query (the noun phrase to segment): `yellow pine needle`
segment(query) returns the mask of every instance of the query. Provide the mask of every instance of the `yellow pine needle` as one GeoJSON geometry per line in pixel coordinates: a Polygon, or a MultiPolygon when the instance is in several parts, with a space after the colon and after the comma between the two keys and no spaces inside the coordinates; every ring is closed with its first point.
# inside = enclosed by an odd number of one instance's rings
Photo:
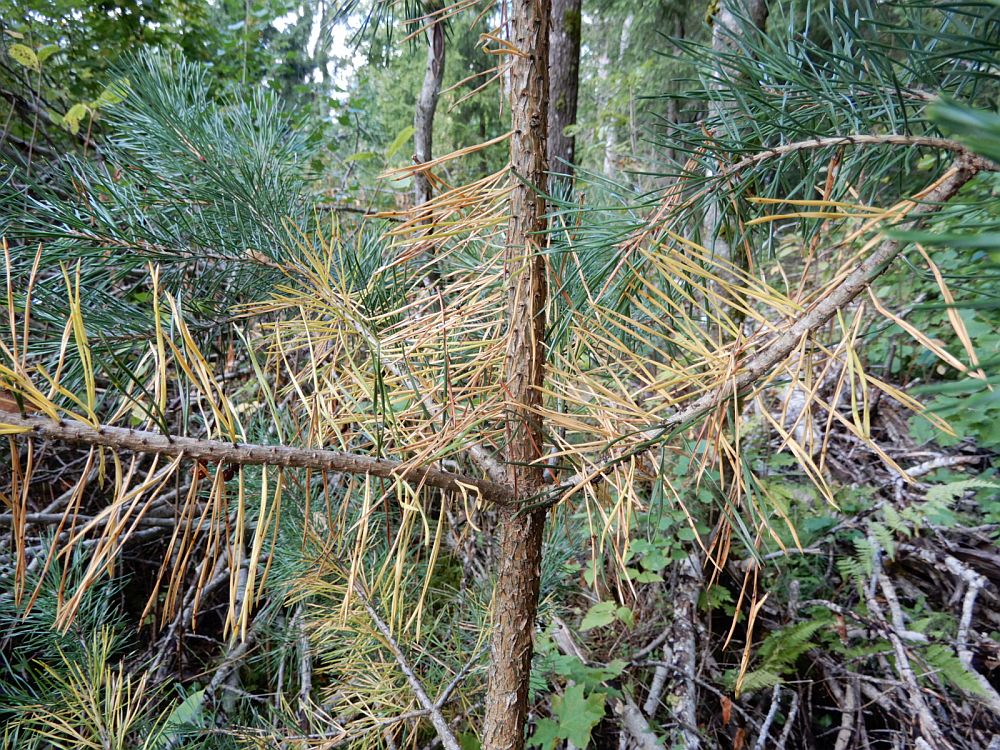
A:
{"type": "Polygon", "coordinates": [[[937,284],[946,305],[946,311],[950,324],[963,346],[971,364],[977,370],[968,375],[985,381],[988,388],[992,391],[992,385],[988,383],[985,372],[979,366],[979,361],[964,321],[955,305],[955,300],[940,270],[920,243],[915,243],[916,248],[921,254],[935,278],[937,284]]]}

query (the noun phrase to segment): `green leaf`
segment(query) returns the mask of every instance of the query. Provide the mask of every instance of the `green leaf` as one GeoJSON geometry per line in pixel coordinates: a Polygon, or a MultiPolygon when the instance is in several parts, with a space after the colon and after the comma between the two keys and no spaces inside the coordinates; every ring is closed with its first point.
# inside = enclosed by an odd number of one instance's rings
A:
{"type": "Polygon", "coordinates": [[[38,49],[36,54],[39,63],[43,63],[51,56],[61,51],[61,48],[55,44],[46,44],[38,49]]]}
{"type": "Polygon", "coordinates": [[[764,689],[771,688],[775,685],[782,683],[782,678],[778,674],[766,669],[761,669],[747,672],[741,685],[741,694],[753,693],[764,689]]]}
{"type": "Polygon", "coordinates": [[[941,100],[928,105],[927,112],[929,118],[945,132],[953,136],[977,153],[995,161],[1000,161],[1000,114],[988,111],[975,109],[953,102],[941,100]]]}
{"type": "Polygon", "coordinates": [[[590,608],[584,617],[580,627],[580,631],[586,631],[611,624],[616,618],[616,606],[615,602],[605,601],[594,605],[590,608]]]}
{"type": "Polygon", "coordinates": [[[387,148],[385,156],[386,160],[390,159],[401,149],[414,133],[416,129],[412,126],[408,126],[399,132],[387,148]]]}
{"type": "Polygon", "coordinates": [[[594,586],[597,580],[599,573],[596,561],[592,559],[587,563],[587,567],[584,573],[584,581],[590,586],[594,586]]]}
{"type": "Polygon", "coordinates": [[[950,648],[941,644],[934,644],[927,647],[924,651],[924,656],[931,668],[946,681],[961,690],[980,697],[987,697],[987,692],[981,683],[965,667],[957,656],[952,652],[950,648]]]}
{"type": "Polygon", "coordinates": [[[349,156],[344,159],[345,162],[365,161],[373,159],[377,157],[376,153],[369,151],[362,151],[349,156]]]}
{"type": "Polygon", "coordinates": [[[9,48],[8,53],[10,57],[22,66],[28,68],[37,72],[40,71],[40,62],[35,52],[28,46],[21,44],[14,44],[9,48]]]}
{"type": "Polygon", "coordinates": [[[542,750],[552,750],[561,738],[559,723],[551,719],[543,718],[537,721],[535,731],[528,741],[528,745],[538,747],[542,750]]]}
{"type": "Polygon", "coordinates": [[[967,491],[973,489],[1000,489],[1000,484],[979,478],[973,478],[942,485],[933,486],[927,490],[926,498],[929,503],[937,503],[950,504],[959,498],[967,491]]]}
{"type": "Polygon", "coordinates": [[[651,571],[658,572],[662,570],[669,562],[666,556],[659,550],[655,550],[645,555],[644,555],[641,562],[644,569],[651,571]]]}
{"type": "Polygon", "coordinates": [[[174,740],[181,736],[181,730],[187,727],[200,726],[203,714],[203,707],[205,690],[201,689],[191,693],[178,705],[172,710],[164,723],[164,730],[156,739],[153,748],[164,748],[172,745],[174,740]]]}
{"type": "Polygon", "coordinates": [[[604,717],[606,695],[600,691],[586,695],[583,685],[575,685],[568,688],[562,696],[553,697],[552,702],[554,711],[559,718],[559,734],[579,748],[587,747],[593,727],[604,717]]]}
{"type": "Polygon", "coordinates": [[[632,610],[624,606],[620,606],[615,611],[616,616],[630,629],[634,627],[634,616],[632,610]]]}
{"type": "Polygon", "coordinates": [[[649,571],[642,571],[631,577],[638,583],[655,583],[663,580],[659,574],[649,571]]]}

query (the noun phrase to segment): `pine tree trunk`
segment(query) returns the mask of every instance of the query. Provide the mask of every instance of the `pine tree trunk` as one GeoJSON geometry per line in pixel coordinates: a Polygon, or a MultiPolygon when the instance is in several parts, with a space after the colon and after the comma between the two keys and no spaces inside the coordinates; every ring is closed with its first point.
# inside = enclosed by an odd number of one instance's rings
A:
{"type": "MultiPolygon", "coordinates": [[[[445,38],[443,21],[437,20],[428,31],[428,53],[423,84],[416,105],[414,120],[414,159],[419,164],[432,160],[433,140],[433,122],[442,84],[445,61],[445,38]]],[[[420,205],[429,201],[432,196],[432,187],[430,181],[424,172],[415,173],[414,196],[415,205],[420,205]]]]}
{"type": "MultiPolygon", "coordinates": [[[[535,494],[543,485],[542,430],[537,413],[544,374],[545,342],[546,269],[543,255],[545,202],[541,194],[546,180],[546,143],[548,92],[548,0],[513,0],[511,12],[511,41],[520,53],[511,57],[510,80],[512,124],[511,167],[515,174],[511,199],[506,251],[509,332],[504,375],[508,400],[507,447],[510,480],[518,497],[525,498],[535,494]]],[[[482,740],[483,750],[519,750],[523,749],[534,626],[539,589],[541,556],[545,511],[519,514],[510,508],[500,514],[500,559],[493,605],[492,663],[488,682],[482,740]]]]}
{"type": "Polygon", "coordinates": [[[577,116],[581,36],[581,0],[553,0],[551,9],[549,62],[550,90],[548,120],[548,167],[555,172],[570,174],[575,160],[575,137],[565,132],[568,127],[575,125],[577,116]]]}

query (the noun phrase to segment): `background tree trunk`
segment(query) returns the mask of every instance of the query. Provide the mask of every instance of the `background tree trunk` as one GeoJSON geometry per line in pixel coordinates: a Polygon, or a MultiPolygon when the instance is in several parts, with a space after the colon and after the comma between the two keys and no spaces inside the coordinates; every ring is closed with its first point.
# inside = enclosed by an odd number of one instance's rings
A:
{"type": "MultiPolygon", "coordinates": [[[[766,0],[720,0],[717,12],[713,19],[712,47],[714,51],[723,54],[738,54],[740,49],[740,40],[752,29],[765,30],[769,9],[766,0]]],[[[707,210],[704,225],[706,236],[705,246],[710,249],[715,256],[734,263],[741,268],[747,266],[748,259],[744,257],[734,258],[729,240],[725,235],[727,230],[723,225],[723,211],[718,201],[711,201],[707,210]]],[[[708,109],[709,120],[717,119],[720,105],[717,101],[711,100],[708,109]]]]}
{"type": "Polygon", "coordinates": [[[565,129],[576,124],[577,116],[581,38],[581,0],[553,0],[550,15],[550,38],[549,61],[550,89],[548,120],[548,167],[555,172],[571,174],[575,156],[575,136],[566,134],[565,129]]]}
{"type": "MultiPolygon", "coordinates": [[[[672,97],[667,100],[667,118],[670,128],[669,132],[672,136],[676,127],[680,122],[680,110],[677,98],[672,97]]],[[[684,39],[686,33],[683,8],[676,8],[672,11],[674,12],[673,35],[674,39],[679,40],[684,39]]],[[[667,140],[671,144],[667,149],[668,156],[672,160],[676,160],[678,156],[676,149],[672,146],[672,138],[667,140]]]]}
{"type": "Polygon", "coordinates": [[[598,59],[598,79],[603,90],[600,95],[601,119],[602,124],[597,137],[604,145],[603,173],[607,178],[614,178],[620,171],[621,161],[617,152],[619,116],[612,114],[612,101],[614,94],[611,79],[612,64],[621,66],[630,43],[632,27],[635,19],[634,13],[629,12],[619,26],[613,20],[605,25],[606,43],[606,52],[598,59]],[[610,56],[616,52],[617,56],[613,62],[610,56]]]}
{"type": "MultiPolygon", "coordinates": [[[[444,24],[442,20],[436,20],[428,30],[428,53],[423,84],[416,105],[414,120],[414,158],[417,163],[426,163],[432,159],[434,117],[442,85],[445,61],[445,43],[444,24]]],[[[416,172],[414,179],[414,202],[418,206],[429,201],[432,196],[432,186],[425,172],[416,172]]]]}
{"type": "MultiPolygon", "coordinates": [[[[519,53],[511,56],[509,76],[512,114],[511,165],[514,174],[506,248],[509,328],[504,377],[509,405],[507,425],[509,478],[519,498],[532,497],[543,485],[543,433],[537,410],[541,403],[545,353],[546,268],[542,249],[545,226],[545,203],[541,192],[546,183],[549,0],[514,0],[511,10],[510,40],[519,53]]],[[[493,605],[492,665],[488,683],[482,741],[484,750],[519,750],[523,749],[534,626],[539,588],[544,511],[520,513],[508,508],[500,513],[500,559],[493,605]]]]}

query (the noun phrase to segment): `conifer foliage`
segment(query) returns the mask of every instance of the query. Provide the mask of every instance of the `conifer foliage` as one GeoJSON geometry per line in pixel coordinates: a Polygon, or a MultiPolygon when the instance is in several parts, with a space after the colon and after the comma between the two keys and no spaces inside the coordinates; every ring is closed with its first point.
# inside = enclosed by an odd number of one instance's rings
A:
{"type": "MultiPolygon", "coordinates": [[[[993,392],[992,356],[961,284],[982,292],[996,268],[990,242],[998,235],[997,7],[977,4],[741,5],[724,0],[707,15],[714,30],[668,41],[690,77],[683,91],[647,92],[644,105],[671,116],[644,136],[658,156],[623,182],[550,163],[549,137],[561,143],[582,131],[552,112],[549,49],[553,12],[548,0],[346,4],[329,17],[430,40],[415,159],[382,179],[413,182],[416,197],[378,207],[330,205],[321,150],[265,87],[217,88],[206,65],[150,50],[121,63],[106,90],[98,151],[54,156],[43,171],[22,160],[5,161],[0,198],[5,288],[0,326],[1,542],[0,712],[11,747],[444,747],[448,750],[578,747],[866,747],[983,748],[1000,728],[995,635],[997,502],[990,443],[970,439],[949,451],[950,425],[908,374],[922,362],[940,388],[993,392]],[[444,69],[445,30],[479,28],[482,50],[497,60],[477,96],[499,96],[510,129],[485,142],[436,158],[430,148],[444,69]],[[499,170],[459,170],[499,143],[510,151],[499,170]],[[963,249],[972,252],[984,278],[960,278],[963,249]],[[937,431],[935,448],[921,443],[919,423],[937,431]]],[[[562,32],[595,10],[560,2],[562,32]]],[[[38,62],[12,50],[10,58],[31,73],[38,62]]]]}

